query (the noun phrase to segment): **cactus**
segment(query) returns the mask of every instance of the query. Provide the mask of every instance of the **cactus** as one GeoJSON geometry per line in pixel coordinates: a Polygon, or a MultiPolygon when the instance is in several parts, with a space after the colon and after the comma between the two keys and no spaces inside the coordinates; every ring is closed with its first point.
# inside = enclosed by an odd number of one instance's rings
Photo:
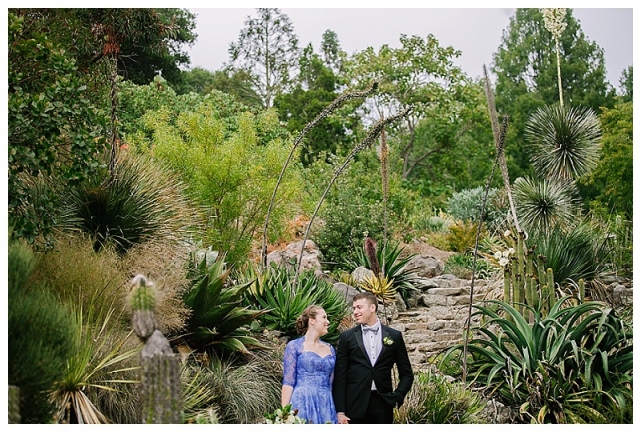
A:
{"type": "MultiPolygon", "coordinates": [[[[553,270],[545,267],[546,258],[542,255],[535,256],[535,246],[527,248],[525,242],[525,234],[520,232],[516,238],[508,230],[504,236],[514,244],[515,254],[504,268],[504,301],[511,304],[523,314],[525,304],[538,309],[545,315],[550,310],[555,298],[555,287],[553,270]]],[[[533,318],[529,314],[527,318],[533,318]]]]}
{"type": "Polygon", "coordinates": [[[139,274],[132,279],[130,286],[130,296],[129,303],[133,313],[132,324],[134,330],[140,339],[144,342],[151,336],[158,326],[157,325],[154,314],[155,304],[155,291],[154,284],[146,279],[143,275],[139,274]]]}
{"type": "Polygon", "coordinates": [[[173,353],[168,341],[159,330],[154,316],[155,302],[155,291],[154,284],[142,275],[138,274],[130,281],[130,289],[129,304],[133,313],[132,323],[134,331],[145,344],[141,353],[141,378],[139,411],[142,423],[146,424],[153,423],[160,424],[179,423],[182,410],[181,402],[180,365],[179,357],[173,353]]]}

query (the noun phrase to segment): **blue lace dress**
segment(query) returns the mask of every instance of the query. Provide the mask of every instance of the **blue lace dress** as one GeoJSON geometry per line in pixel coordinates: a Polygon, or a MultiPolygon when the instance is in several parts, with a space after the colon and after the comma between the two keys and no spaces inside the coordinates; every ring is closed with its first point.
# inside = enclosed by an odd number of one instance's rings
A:
{"type": "Polygon", "coordinates": [[[312,351],[303,351],[304,336],[288,342],[285,349],[283,366],[284,370],[283,377],[283,385],[288,385],[294,387],[290,402],[293,409],[299,409],[298,416],[314,424],[337,423],[337,417],[332,394],[332,387],[336,357],[334,348],[325,342],[330,348],[330,354],[323,357],[312,351]]]}

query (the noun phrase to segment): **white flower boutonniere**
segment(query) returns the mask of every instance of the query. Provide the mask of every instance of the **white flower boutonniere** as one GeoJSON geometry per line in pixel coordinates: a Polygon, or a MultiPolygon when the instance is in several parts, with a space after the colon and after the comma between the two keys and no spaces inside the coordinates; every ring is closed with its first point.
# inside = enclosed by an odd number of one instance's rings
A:
{"type": "Polygon", "coordinates": [[[383,344],[387,346],[391,346],[394,342],[390,337],[386,337],[384,338],[383,339],[383,344]]]}

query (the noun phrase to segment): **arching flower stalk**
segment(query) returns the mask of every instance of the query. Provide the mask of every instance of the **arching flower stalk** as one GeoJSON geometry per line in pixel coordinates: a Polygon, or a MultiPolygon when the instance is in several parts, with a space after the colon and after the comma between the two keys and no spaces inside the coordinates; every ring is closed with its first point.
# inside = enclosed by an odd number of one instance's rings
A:
{"type": "Polygon", "coordinates": [[[336,180],[356,154],[366,148],[371,146],[384,128],[388,124],[406,116],[410,113],[411,108],[409,107],[399,113],[387,118],[383,118],[373,125],[363,141],[352,150],[343,163],[336,171],[319,200],[307,226],[300,253],[298,259],[293,287],[297,287],[301,264],[305,245],[308,238],[311,226],[329,190],[336,180]]]}
{"type": "Polygon", "coordinates": [[[261,251],[261,261],[263,269],[266,269],[267,241],[267,234],[269,219],[277,191],[284,175],[285,170],[291,161],[296,149],[300,144],[306,134],[324,118],[332,113],[347,101],[359,98],[365,98],[378,89],[378,83],[374,82],[369,90],[347,92],[339,96],[329,105],[313,120],[306,125],[295,140],[288,157],[282,169],[273,191],[268,208],[263,229],[263,237],[261,251]]]}

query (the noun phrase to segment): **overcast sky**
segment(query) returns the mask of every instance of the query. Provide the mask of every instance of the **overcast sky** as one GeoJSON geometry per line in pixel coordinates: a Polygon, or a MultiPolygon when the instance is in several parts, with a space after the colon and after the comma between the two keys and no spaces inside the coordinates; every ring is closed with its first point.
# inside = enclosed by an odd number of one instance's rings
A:
{"type": "MultiPolygon", "coordinates": [[[[512,8],[467,8],[445,9],[419,8],[413,6],[427,3],[398,0],[388,3],[402,8],[364,8],[359,6],[362,2],[344,1],[342,9],[335,6],[319,8],[318,2],[304,3],[314,6],[303,8],[280,8],[291,20],[301,48],[312,42],[315,52],[319,52],[321,37],[325,30],[330,29],[337,33],[342,49],[351,54],[371,46],[377,49],[384,44],[394,47],[400,47],[399,36],[403,34],[425,37],[432,33],[441,46],[451,46],[460,51],[462,55],[454,61],[471,77],[481,77],[483,64],[490,66],[493,54],[500,45],[503,31],[508,28],[510,19],[516,10],[512,8]]],[[[574,8],[573,15],[579,21],[588,41],[597,43],[604,51],[607,78],[617,90],[622,71],[632,64],[633,54],[633,11],[631,7],[620,6],[615,1],[606,3],[619,8],[574,8]]],[[[189,10],[196,15],[198,40],[189,51],[192,67],[200,67],[213,71],[218,69],[229,60],[228,48],[230,43],[236,41],[248,15],[255,17],[255,8],[248,7],[241,9],[213,8],[189,10]]],[[[229,2],[234,5],[245,6],[245,2],[229,2]]],[[[272,2],[271,7],[278,7],[279,2],[272,2]]],[[[455,7],[456,3],[444,2],[455,7]]],[[[365,3],[374,6],[380,3],[365,3]]]]}

